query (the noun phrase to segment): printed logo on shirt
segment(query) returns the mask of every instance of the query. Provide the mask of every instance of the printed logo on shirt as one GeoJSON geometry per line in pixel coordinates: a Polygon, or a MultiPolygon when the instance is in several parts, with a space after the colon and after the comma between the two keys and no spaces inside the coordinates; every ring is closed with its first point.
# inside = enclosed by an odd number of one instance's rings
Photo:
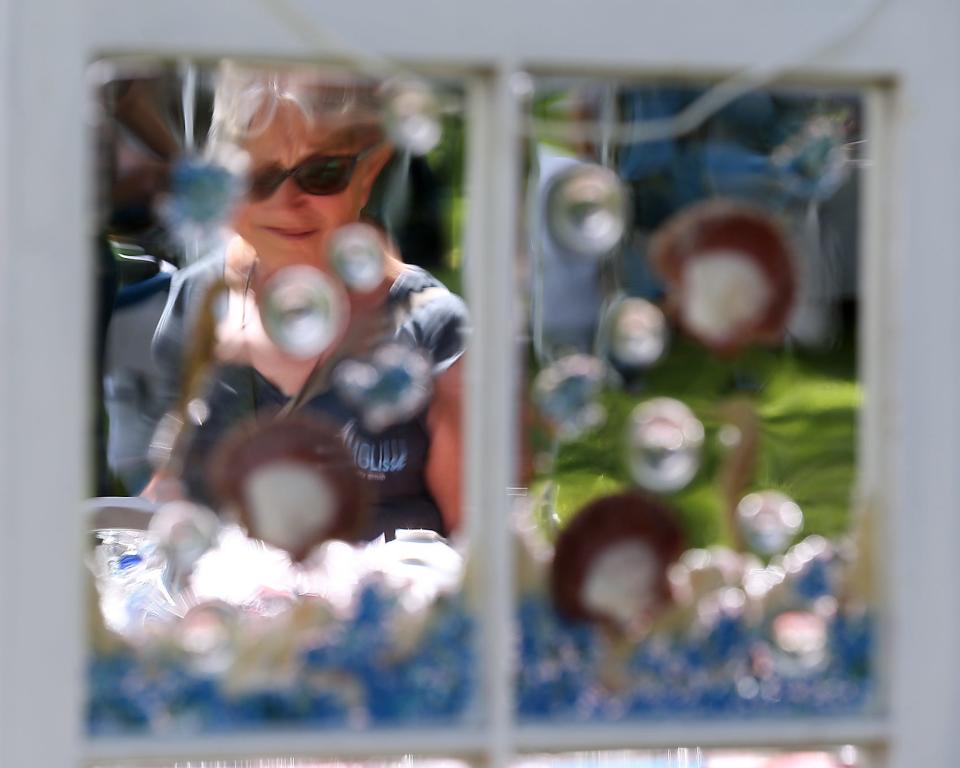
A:
{"type": "Polygon", "coordinates": [[[384,480],[387,473],[400,472],[406,467],[408,458],[407,439],[399,438],[372,439],[359,434],[355,420],[351,420],[342,428],[341,435],[344,443],[353,456],[354,462],[363,477],[369,480],[384,480]]]}

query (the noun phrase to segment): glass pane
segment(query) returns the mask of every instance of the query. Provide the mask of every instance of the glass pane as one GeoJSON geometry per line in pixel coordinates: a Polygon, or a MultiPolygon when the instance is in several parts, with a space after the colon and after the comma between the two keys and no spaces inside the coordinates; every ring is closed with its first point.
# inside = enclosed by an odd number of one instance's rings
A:
{"type": "Polygon", "coordinates": [[[838,749],[825,749],[821,751],[787,752],[764,750],[703,750],[699,748],[681,748],[657,751],[586,752],[550,755],[531,755],[523,757],[514,763],[515,768],[856,768],[865,764],[855,747],[845,746],[838,749]]]}
{"type": "Polygon", "coordinates": [[[281,758],[230,760],[190,760],[171,763],[126,763],[109,766],[97,766],[93,768],[469,768],[467,763],[452,759],[420,758],[410,755],[398,758],[363,761],[319,760],[292,758],[281,758]]]}
{"type": "Polygon", "coordinates": [[[528,255],[530,282],[528,493],[520,511],[526,543],[521,559],[519,622],[522,640],[516,680],[519,714],[526,719],[561,718],[593,720],[669,716],[818,715],[862,711],[870,693],[871,624],[863,521],[855,513],[858,420],[863,396],[857,365],[859,335],[858,244],[862,105],[860,93],[810,89],[758,90],[692,121],[709,89],[705,84],[594,82],[541,79],[529,99],[528,255]]]}
{"type": "Polygon", "coordinates": [[[460,531],[460,372],[468,318],[460,291],[463,141],[462,85],[401,74],[388,79],[314,66],[143,62],[100,61],[91,68],[97,158],[98,379],[102,396],[95,418],[96,495],[88,504],[91,539],[88,559],[97,590],[91,600],[88,728],[92,734],[227,730],[272,725],[366,726],[458,722],[468,717],[474,685],[470,614],[459,592],[466,546],[460,531]]]}

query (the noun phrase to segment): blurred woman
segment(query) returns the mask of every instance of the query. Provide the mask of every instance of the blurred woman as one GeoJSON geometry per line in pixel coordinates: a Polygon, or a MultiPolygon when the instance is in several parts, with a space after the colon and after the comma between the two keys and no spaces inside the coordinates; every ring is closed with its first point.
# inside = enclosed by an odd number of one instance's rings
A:
{"type": "MultiPolygon", "coordinates": [[[[216,92],[209,150],[214,154],[241,149],[249,158],[249,191],[232,216],[233,235],[222,252],[178,273],[154,341],[155,353],[178,384],[180,379],[185,342],[194,331],[201,295],[219,277],[226,278],[230,293],[217,328],[216,363],[208,396],[209,416],[196,431],[179,477],[159,472],[143,494],[158,500],[184,494],[207,501],[206,464],[215,445],[232,426],[257,412],[276,411],[298,396],[311,375],[350,333],[346,331],[322,354],[307,358],[293,357],[275,344],[261,324],[257,298],[270,278],[285,267],[308,264],[341,285],[328,257],[329,238],[341,227],[367,218],[364,211],[375,184],[394,152],[382,129],[376,87],[299,70],[265,72],[232,67],[224,69],[216,92]]],[[[466,313],[463,302],[424,270],[403,264],[384,235],[387,257],[384,278],[376,291],[343,293],[348,297],[351,327],[376,314],[391,319],[388,336],[427,355],[433,366],[432,397],[422,413],[377,433],[366,428],[355,409],[332,387],[311,393],[301,410],[335,423],[377,499],[368,535],[391,537],[398,528],[425,528],[448,534],[456,530],[461,518],[461,360],[466,313]]]]}

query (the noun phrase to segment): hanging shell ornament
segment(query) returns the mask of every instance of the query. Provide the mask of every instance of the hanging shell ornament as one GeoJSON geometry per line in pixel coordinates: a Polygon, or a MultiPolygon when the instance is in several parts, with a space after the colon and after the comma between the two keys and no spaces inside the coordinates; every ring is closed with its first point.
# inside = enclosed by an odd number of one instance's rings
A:
{"type": "Polygon", "coordinates": [[[558,536],[550,578],[553,601],[558,612],[570,619],[598,622],[627,632],[642,631],[671,600],[667,569],[682,552],[682,537],[674,512],[657,500],[638,492],[633,491],[599,498],[582,508],[558,536]]]}
{"type": "Polygon", "coordinates": [[[225,507],[236,515],[250,536],[288,552],[295,561],[303,560],[314,548],[331,539],[358,541],[366,529],[369,504],[367,488],[357,473],[351,456],[343,445],[338,430],[318,419],[298,414],[264,423],[251,422],[238,427],[218,446],[210,467],[210,484],[225,507]]]}
{"type": "Polygon", "coordinates": [[[750,548],[762,555],[771,555],[783,552],[803,527],[803,514],[799,505],[787,495],[773,489],[747,494],[736,507],[736,521],[742,537],[750,548]]]}
{"type": "Polygon", "coordinates": [[[754,343],[773,343],[781,340],[796,297],[797,285],[791,244],[779,223],[763,210],[743,203],[720,200],[713,200],[690,206],[667,221],[655,234],[650,247],[650,259],[666,283],[670,310],[688,334],[717,353],[732,354],[754,343]]]}
{"type": "Polygon", "coordinates": [[[433,91],[426,82],[413,78],[399,78],[386,83],[383,88],[383,103],[385,125],[391,140],[399,147],[415,155],[425,155],[439,145],[443,133],[439,103],[433,91]]]}

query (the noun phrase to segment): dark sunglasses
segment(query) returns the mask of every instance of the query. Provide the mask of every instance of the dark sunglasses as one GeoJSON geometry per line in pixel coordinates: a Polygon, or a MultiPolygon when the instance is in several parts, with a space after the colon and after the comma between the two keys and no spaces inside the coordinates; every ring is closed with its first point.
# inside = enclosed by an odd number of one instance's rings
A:
{"type": "Polygon", "coordinates": [[[338,194],[347,188],[358,162],[379,144],[375,144],[358,153],[351,155],[314,155],[288,170],[278,165],[269,166],[251,174],[248,195],[252,200],[262,201],[271,197],[287,178],[292,178],[299,188],[307,194],[321,196],[338,194]]]}

